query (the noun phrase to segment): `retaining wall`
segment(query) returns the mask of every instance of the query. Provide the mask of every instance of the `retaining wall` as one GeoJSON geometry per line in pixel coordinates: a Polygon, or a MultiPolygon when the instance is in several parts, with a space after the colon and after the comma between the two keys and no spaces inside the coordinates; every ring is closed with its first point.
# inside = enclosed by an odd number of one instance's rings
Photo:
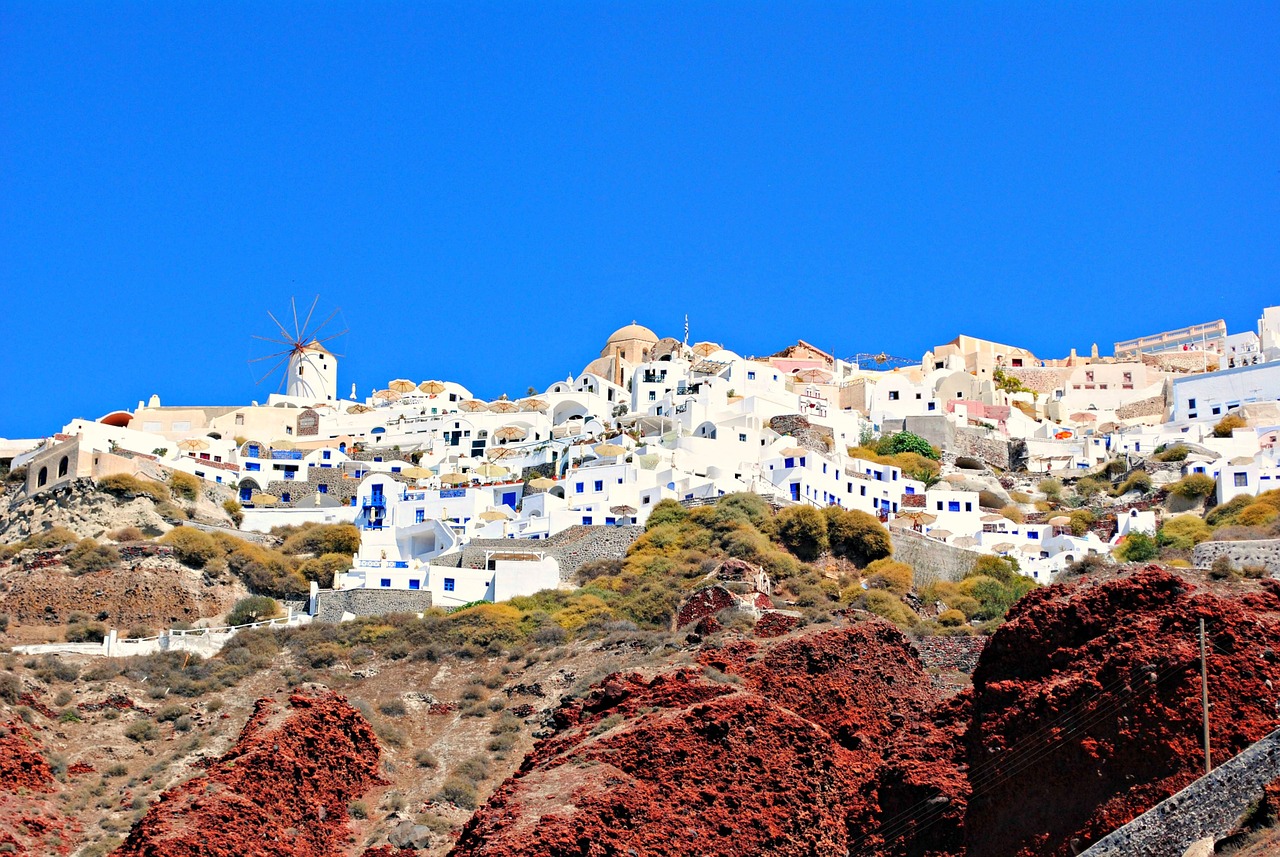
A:
{"type": "Polygon", "coordinates": [[[890,527],[889,531],[894,549],[894,558],[911,565],[915,573],[914,577],[917,587],[938,581],[959,581],[971,570],[975,561],[981,554],[947,544],[912,531],[890,527]]]}
{"type": "Polygon", "coordinates": [[[322,590],[316,593],[316,611],[314,617],[316,621],[335,623],[341,621],[344,614],[349,613],[355,616],[375,616],[393,613],[419,613],[429,609],[432,605],[431,592],[422,590],[352,589],[348,590],[322,590]]]}
{"type": "Polygon", "coordinates": [[[1223,838],[1230,833],[1247,810],[1261,795],[1265,787],[1280,776],[1280,730],[1277,730],[1219,767],[1132,821],[1101,839],[1082,853],[1079,857],[1181,857],[1189,846],[1202,840],[1223,838]]]}
{"type": "Polygon", "coordinates": [[[533,540],[511,539],[473,539],[459,552],[433,560],[432,565],[452,567],[484,568],[485,550],[538,551],[556,559],[559,564],[560,579],[564,582],[570,581],[582,565],[598,559],[619,559],[625,556],[631,545],[644,531],[643,526],[592,526],[574,525],[546,539],[533,540]]]}
{"type": "Polygon", "coordinates": [[[1248,565],[1260,565],[1266,568],[1270,576],[1280,578],[1280,538],[1271,540],[1217,541],[1204,542],[1194,547],[1193,556],[1195,565],[1199,567],[1208,567],[1220,556],[1228,556],[1237,567],[1248,565]]]}

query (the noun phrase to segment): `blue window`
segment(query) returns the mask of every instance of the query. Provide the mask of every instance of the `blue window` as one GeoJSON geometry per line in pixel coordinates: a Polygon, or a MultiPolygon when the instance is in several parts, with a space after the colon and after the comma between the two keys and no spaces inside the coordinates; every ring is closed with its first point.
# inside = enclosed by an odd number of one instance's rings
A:
{"type": "Polygon", "coordinates": [[[905,486],[905,494],[911,495],[915,494],[915,490],[913,486],[905,486]]]}
{"type": "Polygon", "coordinates": [[[582,525],[592,525],[593,521],[592,516],[583,516],[582,521],[582,525]]]}
{"type": "Polygon", "coordinates": [[[331,452],[328,450],[324,450],[322,453],[322,457],[325,461],[331,459],[331,452]]]}
{"type": "Polygon", "coordinates": [[[575,483],[575,493],[583,493],[585,488],[585,483],[581,482],[577,482],[579,483],[575,483]]]}
{"type": "Polygon", "coordinates": [[[401,472],[402,468],[399,466],[392,466],[391,468],[391,472],[396,473],[397,473],[401,472]]]}
{"type": "Polygon", "coordinates": [[[382,456],[375,456],[374,458],[374,462],[376,463],[380,463],[384,460],[382,456]]]}
{"type": "Polygon", "coordinates": [[[291,501],[291,494],[288,492],[283,492],[281,497],[281,501],[287,503],[291,501]]]}
{"type": "Polygon", "coordinates": [[[423,523],[425,519],[425,509],[416,509],[415,512],[415,523],[423,523]]]}
{"type": "Polygon", "coordinates": [[[246,462],[245,467],[246,471],[260,471],[262,466],[257,462],[246,462]]]}
{"type": "Polygon", "coordinates": [[[328,494],[328,485],[322,484],[317,485],[318,493],[323,494],[328,494]]]}
{"type": "Polygon", "coordinates": [[[791,499],[797,502],[800,498],[800,483],[790,483],[791,499]]]}
{"type": "Polygon", "coordinates": [[[612,517],[606,517],[605,521],[605,525],[611,526],[616,524],[616,518],[612,517]]]}
{"type": "Polygon", "coordinates": [[[246,451],[247,456],[252,457],[260,457],[260,447],[256,444],[251,444],[247,446],[246,451]]]}
{"type": "Polygon", "coordinates": [[[866,485],[860,486],[860,496],[866,496],[866,486],[864,486],[866,485]]]}
{"type": "Polygon", "coordinates": [[[799,460],[799,466],[804,467],[806,463],[806,459],[802,456],[799,460]]]}
{"type": "Polygon", "coordinates": [[[753,371],[747,371],[747,380],[755,380],[757,374],[753,371]]]}
{"type": "Polygon", "coordinates": [[[1026,536],[1030,539],[1039,539],[1039,531],[1029,530],[1026,536]]]}
{"type": "Polygon", "coordinates": [[[972,512],[973,510],[972,506],[972,502],[965,502],[965,511],[968,512],[972,512]]]}
{"type": "Polygon", "coordinates": [[[408,588],[411,590],[420,590],[420,581],[416,579],[412,579],[408,581],[408,588]]]}
{"type": "Polygon", "coordinates": [[[896,471],[891,471],[892,475],[892,481],[897,481],[899,473],[895,470],[896,471]]]}
{"type": "Polygon", "coordinates": [[[387,578],[381,578],[380,581],[380,586],[384,588],[389,588],[391,585],[391,579],[387,578]]]}
{"type": "Polygon", "coordinates": [[[517,504],[517,492],[513,491],[503,492],[501,503],[514,509],[517,504]]]}
{"type": "Polygon", "coordinates": [[[795,466],[795,458],[784,458],[784,468],[791,468],[795,466]]]}
{"type": "Polygon", "coordinates": [[[603,491],[603,480],[596,480],[594,483],[594,491],[599,492],[603,491]]]}
{"type": "Polygon", "coordinates": [[[947,506],[947,511],[952,512],[959,512],[961,507],[959,501],[948,501],[947,506]]]}
{"type": "Polygon", "coordinates": [[[239,495],[241,503],[247,503],[251,501],[252,493],[252,489],[247,486],[242,486],[239,490],[239,495]]]}
{"type": "Polygon", "coordinates": [[[443,585],[443,591],[451,592],[455,590],[455,578],[444,578],[443,585]]]}

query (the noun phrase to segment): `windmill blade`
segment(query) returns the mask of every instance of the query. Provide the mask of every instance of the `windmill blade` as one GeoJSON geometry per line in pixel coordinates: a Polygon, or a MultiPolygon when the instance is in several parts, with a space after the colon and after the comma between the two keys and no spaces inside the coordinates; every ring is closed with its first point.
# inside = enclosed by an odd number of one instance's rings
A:
{"type": "Polygon", "coordinates": [[[319,295],[316,295],[303,323],[302,328],[302,332],[305,333],[309,326],[312,315],[319,299],[319,295]]]}
{"type": "Polygon", "coordinates": [[[314,340],[318,343],[323,343],[344,336],[349,330],[349,328],[345,328],[341,331],[321,339],[314,340]]]}
{"type": "MultiPolygon", "coordinates": [[[[260,378],[255,383],[255,385],[261,384],[264,381],[289,359],[287,356],[281,359],[269,370],[260,378]]],[[[283,375],[288,373],[282,373],[282,383],[284,379],[283,375]]]]}
{"type": "Polygon", "coordinates": [[[285,371],[281,373],[280,382],[277,388],[277,393],[283,392],[288,379],[289,373],[287,367],[285,371]]]}
{"type": "Polygon", "coordinates": [[[291,308],[292,310],[295,328],[295,338],[300,340],[301,332],[298,327],[298,320],[296,303],[296,299],[291,296],[291,308]]]}
{"type": "Polygon", "coordinates": [[[271,319],[279,328],[284,337],[291,342],[296,343],[296,339],[290,339],[287,330],[275,317],[268,309],[267,314],[271,319]]]}
{"type": "Polygon", "coordinates": [[[256,358],[249,359],[248,363],[254,363],[261,362],[284,356],[286,357],[295,353],[293,348],[256,358]]]}
{"type": "Polygon", "coordinates": [[[283,340],[252,334],[251,333],[251,338],[283,345],[292,346],[294,343],[288,340],[283,340]]]}
{"type": "Polygon", "coordinates": [[[312,338],[317,337],[321,330],[325,328],[341,310],[340,308],[336,308],[315,330],[308,335],[312,338]]]}

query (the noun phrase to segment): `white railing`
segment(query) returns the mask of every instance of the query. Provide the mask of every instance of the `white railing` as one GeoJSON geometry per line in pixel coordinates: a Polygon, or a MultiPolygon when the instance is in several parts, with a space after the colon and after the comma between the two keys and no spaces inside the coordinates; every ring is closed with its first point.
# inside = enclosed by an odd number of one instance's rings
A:
{"type": "Polygon", "coordinates": [[[81,655],[115,657],[152,654],[161,651],[193,651],[207,656],[215,654],[239,631],[263,627],[284,627],[309,623],[312,618],[306,614],[295,614],[291,608],[287,615],[234,626],[219,626],[185,629],[172,629],[151,637],[120,639],[115,629],[110,630],[100,643],[56,643],[15,646],[12,651],[21,654],[81,655]]]}

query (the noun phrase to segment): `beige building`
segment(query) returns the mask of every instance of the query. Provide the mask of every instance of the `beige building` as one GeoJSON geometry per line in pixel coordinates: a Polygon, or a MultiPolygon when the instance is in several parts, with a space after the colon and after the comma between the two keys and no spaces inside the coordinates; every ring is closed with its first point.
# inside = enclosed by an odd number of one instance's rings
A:
{"type": "Polygon", "coordinates": [[[620,387],[624,388],[635,367],[649,360],[660,340],[654,332],[643,326],[633,323],[614,332],[609,338],[599,357],[586,366],[584,372],[600,376],[620,387]]]}
{"type": "Polygon", "coordinates": [[[963,335],[949,342],[938,346],[926,353],[922,361],[923,368],[927,371],[949,368],[961,369],[982,379],[990,379],[997,368],[1010,369],[1024,368],[1039,365],[1038,359],[1027,349],[963,335]]]}

